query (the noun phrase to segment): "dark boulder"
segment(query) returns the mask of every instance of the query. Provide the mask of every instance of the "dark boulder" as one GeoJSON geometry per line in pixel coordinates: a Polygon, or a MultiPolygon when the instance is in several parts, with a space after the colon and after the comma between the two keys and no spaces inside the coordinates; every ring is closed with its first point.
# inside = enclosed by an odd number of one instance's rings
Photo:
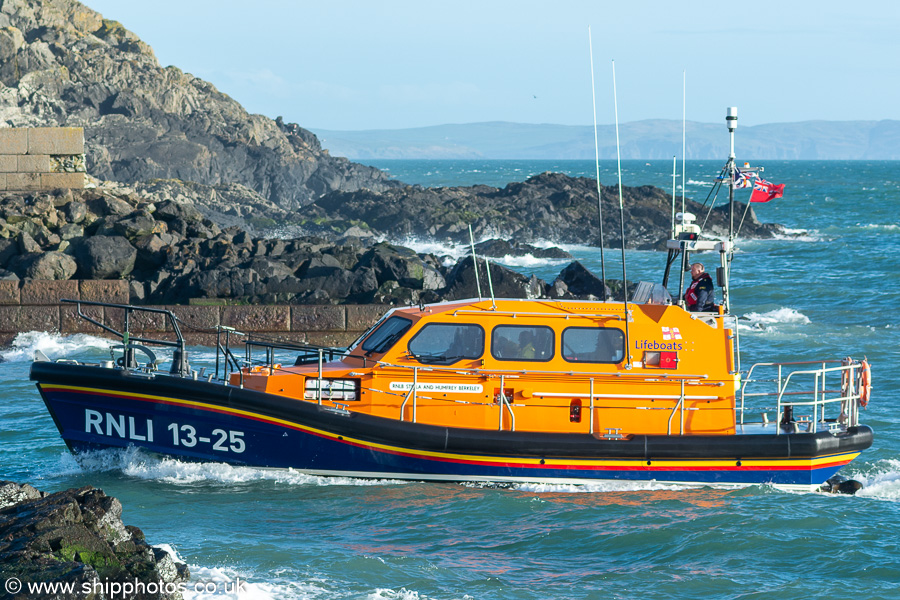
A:
{"type": "Polygon", "coordinates": [[[447,300],[463,299],[477,297],[489,298],[491,285],[496,298],[526,298],[530,299],[547,297],[547,288],[546,283],[534,276],[529,278],[500,265],[490,263],[490,280],[488,279],[485,261],[480,258],[477,264],[481,291],[479,292],[472,257],[467,257],[460,260],[447,277],[449,284],[441,293],[442,297],[447,300]]]}
{"type": "Polygon", "coordinates": [[[117,221],[113,226],[116,232],[132,241],[144,236],[166,232],[167,228],[163,223],[157,222],[149,211],[142,210],[140,211],[135,211],[124,218],[117,221]]]}
{"type": "MultiPolygon", "coordinates": [[[[580,297],[585,297],[592,296],[598,299],[612,298],[612,292],[608,286],[589,270],[578,261],[574,261],[563,269],[560,273],[557,280],[565,285],[565,290],[573,296],[580,297]]],[[[563,289],[559,287],[555,289],[563,289]]]]}
{"type": "Polygon", "coordinates": [[[78,264],[80,277],[86,279],[111,279],[125,277],[130,274],[134,267],[138,251],[130,244],[126,238],[119,236],[94,236],[83,240],[76,248],[76,256],[78,264]]]}
{"type": "Polygon", "coordinates": [[[195,206],[185,203],[181,203],[168,200],[158,204],[154,213],[154,217],[168,222],[176,219],[180,219],[186,222],[197,221],[202,219],[202,215],[195,206]]]}
{"type": "Polygon", "coordinates": [[[73,224],[80,224],[87,216],[89,212],[86,203],[82,201],[72,201],[65,205],[63,211],[67,221],[73,224]]]}
{"type": "Polygon", "coordinates": [[[8,239],[0,238],[0,267],[5,267],[13,257],[19,254],[19,247],[18,243],[8,239]]]}
{"type": "Polygon", "coordinates": [[[15,257],[10,263],[10,267],[20,278],[27,279],[50,280],[64,280],[71,279],[77,271],[77,263],[72,257],[60,252],[48,252],[44,253],[30,253],[15,257]]]}
{"type": "Polygon", "coordinates": [[[92,212],[101,217],[112,216],[125,216],[131,213],[134,209],[132,205],[125,201],[112,196],[100,195],[99,197],[93,198],[87,201],[88,206],[92,212]]]}
{"type": "Polygon", "coordinates": [[[446,284],[443,275],[433,266],[425,262],[411,249],[382,242],[374,246],[364,253],[359,260],[359,266],[372,268],[375,272],[380,286],[389,281],[396,281],[400,286],[415,289],[442,289],[446,284]]]}

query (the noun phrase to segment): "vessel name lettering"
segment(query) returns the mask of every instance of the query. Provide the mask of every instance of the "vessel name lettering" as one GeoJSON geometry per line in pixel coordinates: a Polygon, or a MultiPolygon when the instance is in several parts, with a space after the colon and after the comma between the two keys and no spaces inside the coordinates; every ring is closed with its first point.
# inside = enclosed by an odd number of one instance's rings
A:
{"type": "Polygon", "coordinates": [[[109,412],[103,413],[89,409],[85,409],[85,432],[137,441],[154,442],[153,421],[147,418],[143,423],[131,416],[127,417],[121,414],[115,415],[109,412]]]}
{"type": "MultiPolygon", "coordinates": [[[[424,382],[420,381],[415,384],[418,392],[440,392],[471,393],[483,393],[483,386],[479,384],[444,383],[434,382],[424,382]]],[[[410,391],[413,386],[413,382],[398,382],[390,382],[389,387],[390,391],[410,391]]]]}
{"type": "Polygon", "coordinates": [[[682,350],[683,346],[681,342],[659,342],[648,340],[635,340],[635,350],[666,350],[673,351],[682,350]]]}

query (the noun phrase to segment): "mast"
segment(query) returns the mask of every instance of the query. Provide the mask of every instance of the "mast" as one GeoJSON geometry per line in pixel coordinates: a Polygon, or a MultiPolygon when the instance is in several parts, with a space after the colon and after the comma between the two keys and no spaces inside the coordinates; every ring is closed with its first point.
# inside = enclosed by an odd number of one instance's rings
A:
{"type": "MultiPolygon", "coordinates": [[[[717,283],[722,289],[722,302],[726,314],[730,314],[730,292],[729,283],[735,236],[734,225],[734,194],[735,176],[737,172],[757,172],[762,168],[750,168],[748,164],[740,170],[735,166],[734,137],[737,121],[737,107],[728,107],[726,121],[730,138],[730,150],[728,160],[720,175],[720,179],[728,178],[729,198],[729,235],[727,240],[719,241],[700,239],[701,227],[694,223],[694,216],[682,211],[680,224],[675,226],[673,239],[667,241],[668,256],[662,285],[667,287],[671,267],[677,255],[681,254],[681,264],[678,291],[679,299],[684,288],[684,274],[690,266],[690,253],[716,251],[720,256],[720,266],[716,269],[717,283]]],[[[684,167],[682,175],[684,181],[684,167]]],[[[684,306],[680,298],[679,303],[684,306]]],[[[685,150],[683,141],[683,154],[685,150]]]]}
{"type": "Polygon", "coordinates": [[[676,194],[676,187],[677,175],[676,171],[677,167],[677,157],[673,155],[672,190],[671,219],[670,238],[674,240],[676,236],[675,225],[675,216],[676,194]]]}
{"type": "Polygon", "coordinates": [[[737,124],[737,107],[728,107],[726,117],[726,124],[729,130],[730,146],[730,151],[726,169],[728,174],[729,186],[729,224],[728,251],[723,250],[721,256],[721,275],[718,282],[723,291],[723,303],[726,313],[730,313],[730,290],[729,286],[731,265],[733,258],[733,246],[735,234],[734,229],[734,196],[735,174],[736,167],[735,162],[735,149],[734,137],[737,124]]]}
{"type": "Polygon", "coordinates": [[[729,241],[734,241],[734,185],[735,165],[734,136],[737,123],[737,107],[730,107],[727,109],[726,122],[729,131],[730,143],[730,151],[728,161],[726,167],[730,182],[729,189],[729,241]]]}

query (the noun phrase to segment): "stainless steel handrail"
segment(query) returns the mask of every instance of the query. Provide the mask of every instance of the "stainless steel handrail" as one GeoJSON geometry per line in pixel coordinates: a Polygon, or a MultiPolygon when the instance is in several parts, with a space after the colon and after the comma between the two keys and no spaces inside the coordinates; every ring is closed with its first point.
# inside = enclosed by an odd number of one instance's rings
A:
{"type": "Polygon", "coordinates": [[[403,402],[401,403],[400,412],[400,421],[404,421],[405,419],[404,415],[406,406],[411,397],[413,401],[413,409],[412,422],[415,423],[417,419],[417,400],[418,376],[418,368],[414,368],[413,375],[413,384],[410,390],[406,395],[403,402]]]}
{"type": "MultiPolygon", "coordinates": [[[[658,373],[626,373],[603,371],[592,371],[516,369],[484,369],[474,368],[429,366],[428,370],[438,373],[485,376],[520,375],[527,372],[528,375],[542,375],[572,377],[605,377],[617,380],[664,381],[675,381],[684,380],[693,381],[710,379],[708,374],[677,374],[662,371],[658,373]]],[[[378,366],[406,370],[410,370],[421,367],[414,365],[405,365],[382,361],[378,361],[378,366]]],[[[712,385],[721,385],[717,383],[712,385]]]]}
{"type": "Polygon", "coordinates": [[[741,396],[740,405],[736,407],[741,425],[745,424],[745,413],[759,410],[758,406],[749,410],[745,399],[776,396],[776,416],[780,426],[786,408],[790,408],[792,413],[794,407],[812,406],[811,421],[809,427],[810,432],[815,433],[818,429],[818,423],[827,423],[826,409],[829,405],[841,404],[841,411],[836,420],[853,426],[858,424],[860,392],[857,374],[861,364],[856,361],[847,362],[835,359],[812,361],[797,361],[778,363],[758,363],[753,365],[741,385],[740,392],[741,396]],[[769,367],[776,369],[775,379],[753,379],[749,376],[758,368],[769,367]],[[840,389],[832,389],[825,383],[828,375],[838,373],[842,376],[840,389]],[[750,392],[746,391],[750,384],[774,384],[774,391],[750,392]],[[788,391],[790,385],[797,386],[797,379],[812,377],[812,386],[788,391]],[[817,369],[798,369],[785,373],[785,367],[803,366],[806,365],[822,365],[817,369]],[[806,396],[804,400],[785,400],[790,396],[806,396]],[[839,362],[840,366],[827,366],[839,362]],[[830,397],[829,394],[839,394],[830,397]]]}
{"type": "Polygon", "coordinates": [[[677,411],[680,409],[680,435],[684,435],[684,405],[686,397],[684,387],[684,382],[681,383],[681,394],[679,399],[669,416],[667,424],[667,435],[671,435],[671,426],[672,420],[677,411]]]}

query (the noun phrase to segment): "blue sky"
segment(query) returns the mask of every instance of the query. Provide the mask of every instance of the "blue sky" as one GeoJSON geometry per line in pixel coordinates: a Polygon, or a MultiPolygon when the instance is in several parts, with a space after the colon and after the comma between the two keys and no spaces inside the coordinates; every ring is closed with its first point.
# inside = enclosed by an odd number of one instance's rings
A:
{"type": "Polygon", "coordinates": [[[611,60],[615,60],[620,122],[655,118],[682,119],[682,74],[686,72],[688,121],[722,122],[727,106],[738,106],[741,125],[810,120],[865,120],[900,119],[900,1],[828,1],[808,2],[608,1],[455,0],[451,2],[388,0],[373,1],[175,0],[85,0],[87,5],[135,32],[154,48],[162,66],[173,65],[209,81],[252,111],[315,129],[387,129],[488,121],[590,125],[592,118],[588,25],[592,29],[598,123],[614,122],[611,60]]]}

